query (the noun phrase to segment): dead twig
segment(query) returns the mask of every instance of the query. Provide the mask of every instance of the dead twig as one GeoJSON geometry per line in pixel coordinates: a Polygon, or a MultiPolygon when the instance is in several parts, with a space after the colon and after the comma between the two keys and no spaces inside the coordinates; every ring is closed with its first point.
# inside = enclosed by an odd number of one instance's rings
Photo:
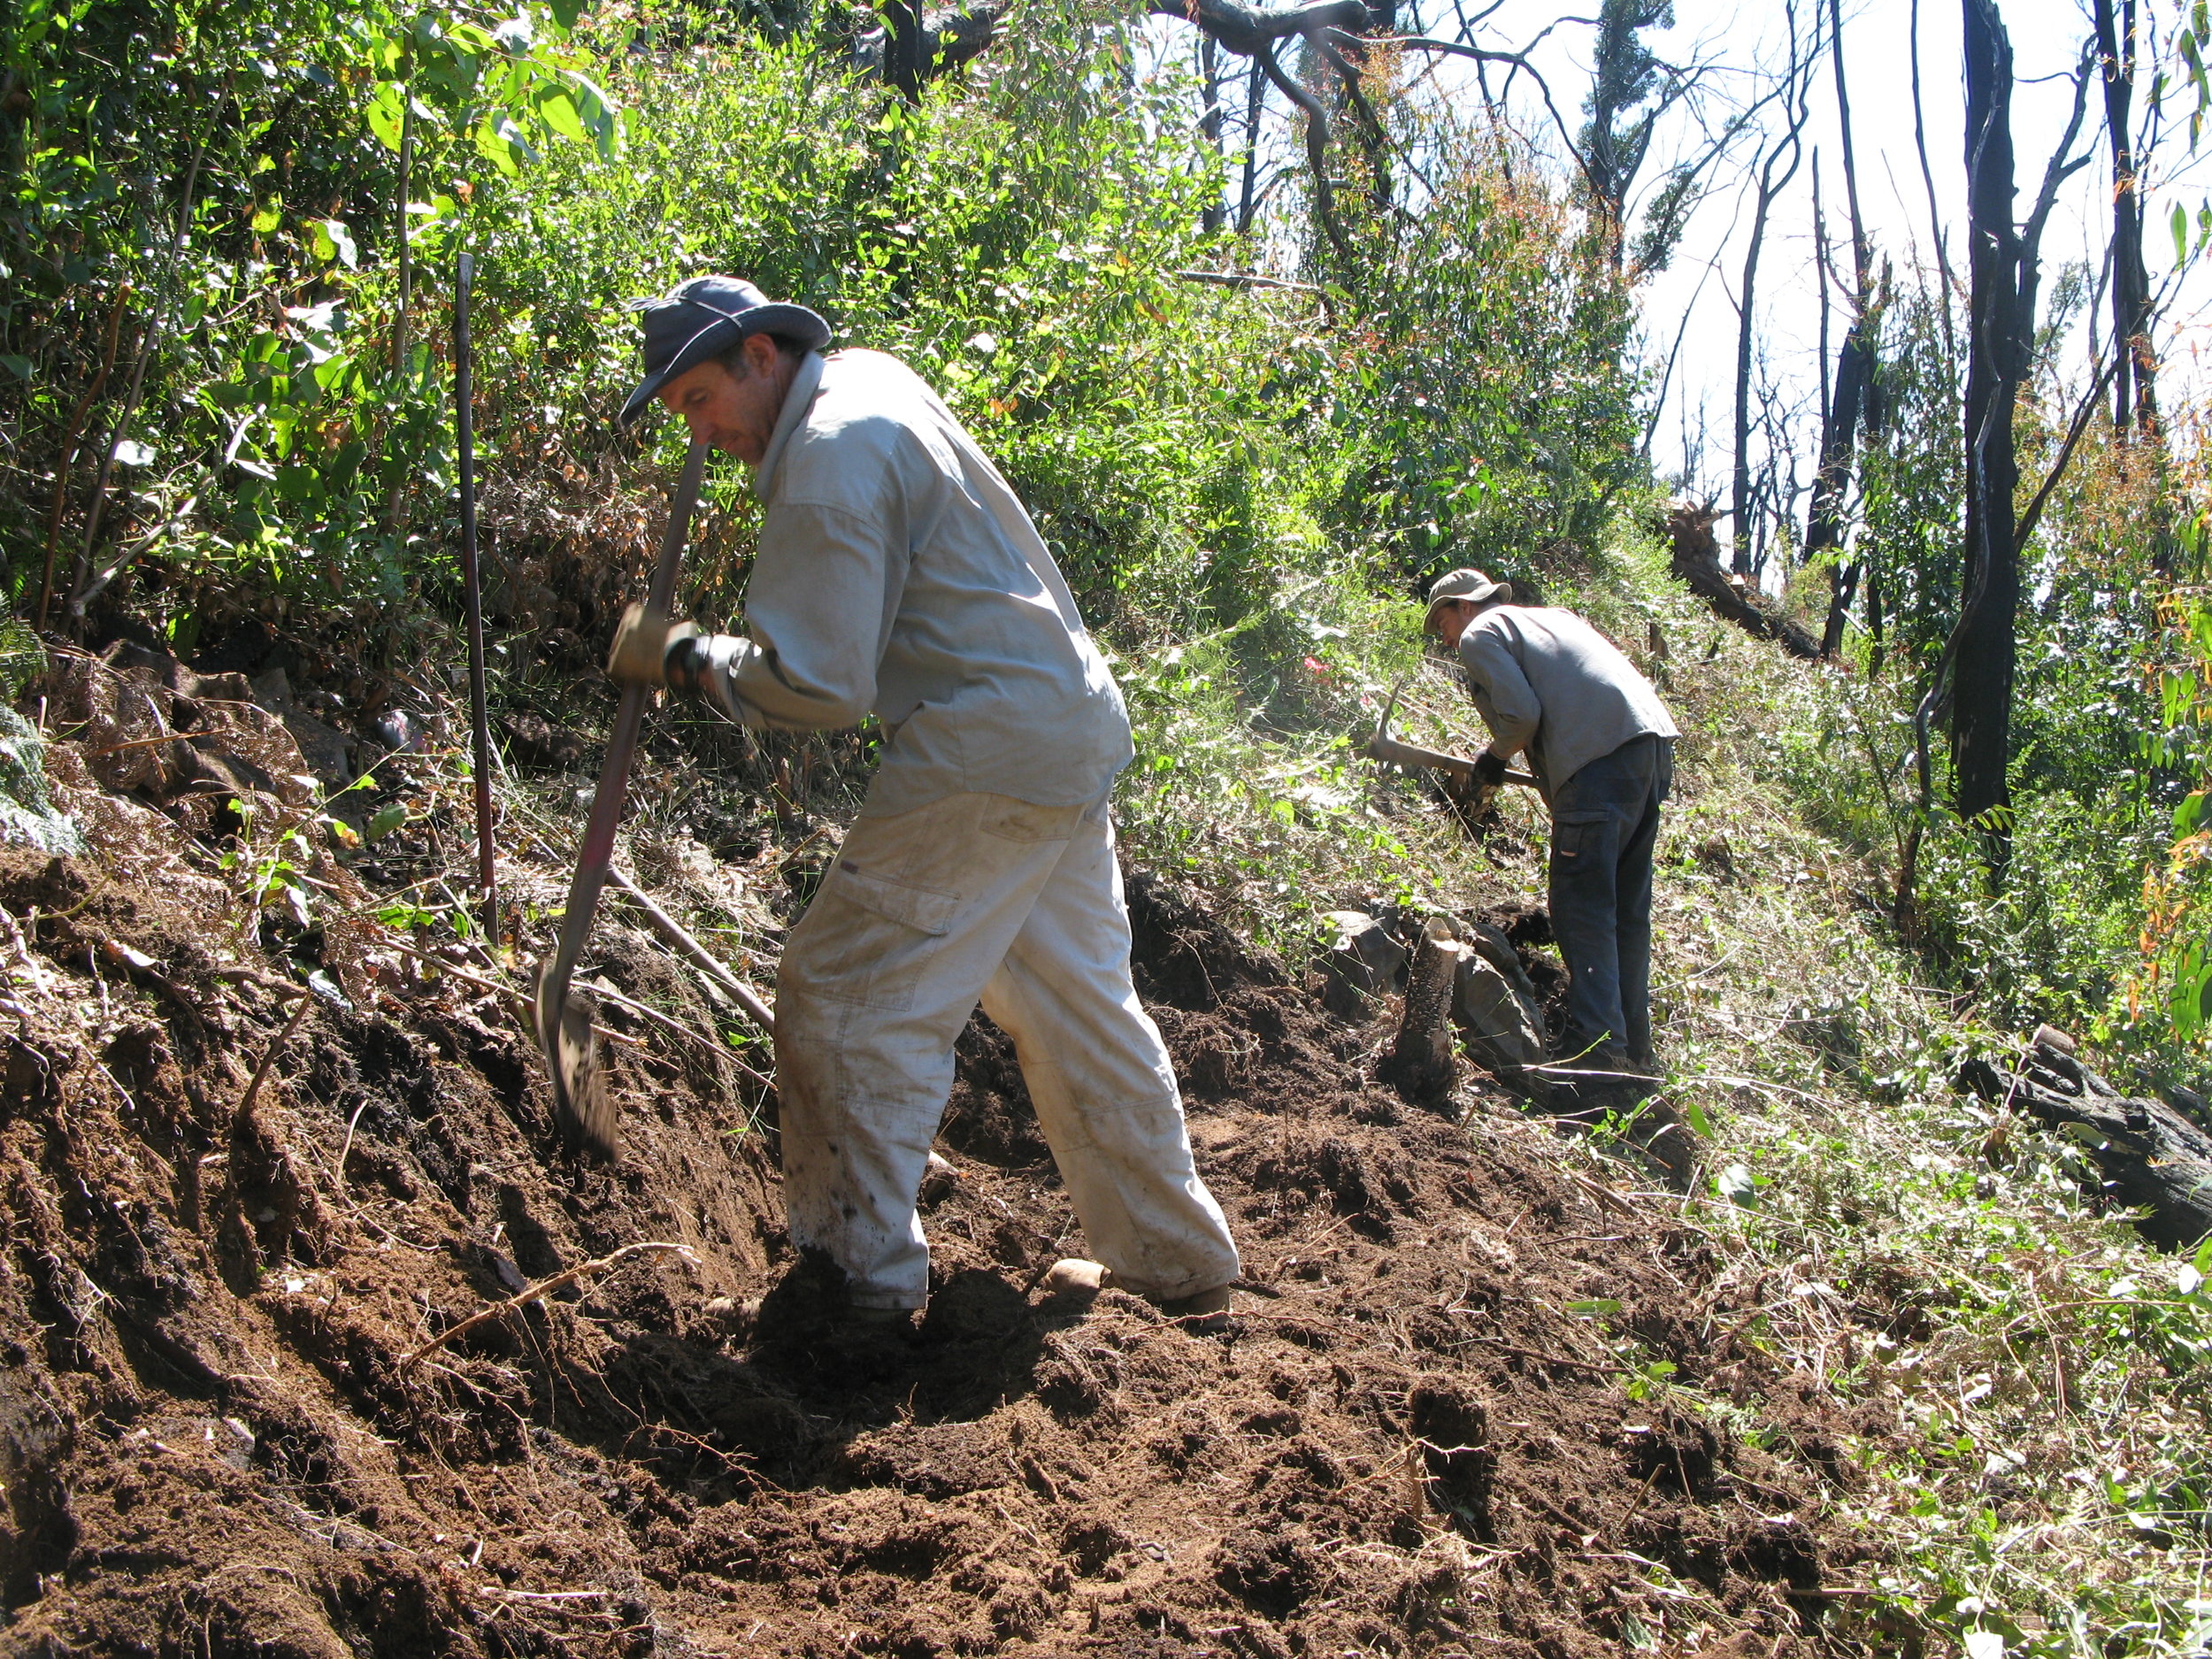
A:
{"type": "Polygon", "coordinates": [[[361,1117],[370,1103],[370,1099],[365,1097],[349,1118],[343,1143],[334,1171],[339,1196],[350,1206],[352,1202],[346,1191],[345,1167],[361,1117]]]}
{"type": "Polygon", "coordinates": [[[303,1001],[297,1006],[283,1028],[269,1045],[241,1098],[234,1115],[236,1119],[243,1120],[249,1114],[277,1055],[295,1033],[312,1007],[311,1002],[303,1001]]]}
{"type": "Polygon", "coordinates": [[[1640,1213],[1634,1205],[1609,1188],[1583,1175],[1578,1171],[1563,1165],[1563,1171],[1600,1202],[1601,1205],[1611,1208],[1618,1213],[1634,1217],[1640,1213]]]}
{"type": "Polygon", "coordinates": [[[403,1371],[412,1368],[429,1354],[471,1330],[519,1310],[529,1303],[587,1276],[608,1271],[630,1256],[647,1252],[671,1252],[696,1265],[697,1256],[688,1245],[662,1241],[639,1241],[621,1247],[604,1256],[584,1262],[530,1285],[513,1296],[470,1316],[409,1352],[399,1363],[403,1371]]]}
{"type": "MultiPolygon", "coordinates": [[[[386,936],[380,944],[436,969],[441,974],[503,998],[523,1011],[526,1023],[531,1018],[534,1006],[531,997],[515,987],[467,972],[435,956],[386,936]]],[[[608,987],[592,987],[593,991],[665,1023],[695,1042],[706,1042],[706,1038],[627,998],[608,987]]],[[[639,1039],[603,1025],[594,1024],[594,1033],[609,1041],[632,1048],[643,1047],[639,1039]]],[[[534,1033],[534,1027],[526,1024],[525,1029],[534,1033]]]]}
{"type": "Polygon", "coordinates": [[[219,967],[211,971],[211,977],[227,983],[253,985],[281,998],[311,1001],[316,994],[309,987],[271,978],[248,967],[219,967]]]}
{"type": "Polygon", "coordinates": [[[608,879],[647,918],[660,933],[706,972],[743,1010],[757,1025],[773,1040],[775,1017],[764,1001],[619,870],[610,867],[608,879]]]}
{"type": "Polygon", "coordinates": [[[126,751],[173,742],[189,743],[190,737],[198,733],[169,733],[125,741],[86,752],[83,757],[87,759],[104,757],[126,751]]]}

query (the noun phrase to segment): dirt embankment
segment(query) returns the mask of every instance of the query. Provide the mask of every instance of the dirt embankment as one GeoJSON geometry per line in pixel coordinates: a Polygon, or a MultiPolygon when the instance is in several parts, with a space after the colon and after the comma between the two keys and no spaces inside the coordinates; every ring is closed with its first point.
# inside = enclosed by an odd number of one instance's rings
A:
{"type": "MultiPolygon", "coordinates": [[[[1082,1248],[1002,1038],[972,1029],[926,1217],[937,1248],[933,1305],[913,1342],[849,1340],[825,1314],[838,1294],[783,1238],[772,1140],[722,1064],[649,1027],[614,1050],[628,1150],[611,1169],[557,1156],[534,1054],[502,999],[449,977],[377,1003],[294,997],[295,964],[262,955],[212,880],[194,885],[173,861],[64,860],[0,851],[5,1074],[0,1113],[0,1443],[7,1650],[58,1655],[1227,1654],[1704,1651],[1766,1655],[1839,1647],[1827,1590],[1855,1574],[1806,1466],[1848,1479],[1839,1424],[1770,1375],[1698,1236],[1566,1171],[1504,1098],[1476,1099],[1467,1125],[1411,1107],[1374,1079],[1384,1031],[1346,1025],[1167,887],[1133,880],[1141,981],[1189,1089],[1198,1156],[1245,1249],[1249,1284],[1232,1336],[1196,1336],[1117,1292],[1085,1309],[1041,1301],[1031,1287],[1054,1256],[1082,1248]],[[1631,1399],[1614,1347],[1624,1332],[1801,1455],[1783,1463],[1655,1388],[1631,1399]],[[406,1363],[429,1338],[534,1279],[641,1240],[691,1250],[641,1258],[406,1363]],[[250,1079],[302,1006],[257,1092],[250,1079]]],[[[607,979],[679,1015],[695,995],[651,953],[609,947],[607,979]]]]}

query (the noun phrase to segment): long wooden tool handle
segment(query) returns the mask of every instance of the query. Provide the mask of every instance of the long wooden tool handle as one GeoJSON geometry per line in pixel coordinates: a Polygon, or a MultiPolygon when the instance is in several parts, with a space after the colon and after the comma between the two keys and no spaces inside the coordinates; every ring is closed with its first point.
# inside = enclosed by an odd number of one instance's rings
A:
{"type": "MultiPolygon", "coordinates": [[[[1386,764],[1443,771],[1465,778],[1472,778],[1477,764],[1468,758],[1409,744],[1388,735],[1385,730],[1379,728],[1369,737],[1360,751],[1369,758],[1386,764]]],[[[1530,772],[1509,768],[1502,774],[1500,781],[1537,788],[1537,780],[1530,772]]]]}
{"type": "Polygon", "coordinates": [[[480,854],[480,886],[487,943],[495,951],[499,944],[495,883],[495,836],[491,793],[491,754],[488,717],[475,492],[472,420],[472,350],[470,326],[470,298],[474,263],[472,256],[462,252],[457,262],[455,323],[456,407],[465,605],[474,762],[472,784],[480,854]]]}
{"type": "MultiPolygon", "coordinates": [[[[593,913],[608,872],[649,689],[632,684],[624,689],[572,879],[547,1006],[558,1010],[565,1002],[571,977],[589,932],[593,913]]],[[[664,612],[672,595],[678,565],[703,477],[709,446],[693,443],[671,502],[667,529],[649,589],[653,607],[664,612]]]]}

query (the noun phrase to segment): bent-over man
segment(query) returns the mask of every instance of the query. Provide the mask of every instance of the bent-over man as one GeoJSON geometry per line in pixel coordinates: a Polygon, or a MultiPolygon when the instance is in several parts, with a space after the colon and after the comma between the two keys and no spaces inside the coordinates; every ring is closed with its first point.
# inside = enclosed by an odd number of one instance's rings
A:
{"type": "Polygon", "coordinates": [[[895,358],[864,349],[829,352],[824,319],[734,279],[710,275],[687,281],[643,311],[645,378],[624,407],[626,423],[656,396],[703,442],[748,464],[764,513],[745,601],[746,634],[709,636],[634,606],[618,633],[609,672],[620,680],[668,686],[750,727],[828,731],[877,716],[885,733],[880,767],[820,889],[787,940],[778,977],[775,1045],[787,1202],[793,1241],[825,1250],[848,1275],[851,1311],[869,1323],[901,1323],[927,1302],[928,1257],[916,1198],[954,1075],[954,1043],[979,1002],[1012,1038],[1037,1115],[1097,1261],[1059,1263],[1054,1286],[1118,1285],[1212,1324],[1225,1317],[1240,1262],[1220,1210],[1196,1172],[1171,1059],[1132,986],[1131,937],[1107,803],[1113,779],[1133,755],[1125,703],[1061,576],[1016,495],[930,388],[895,358]]]}
{"type": "Polygon", "coordinates": [[[1577,1098],[1597,1102],[1655,1073],[1648,1000],[1653,853],[1662,806],[1671,789],[1675,726],[1647,680],[1589,624],[1565,609],[1515,604],[1511,588],[1471,568],[1452,571],[1432,586],[1425,626],[1457,651],[1472,697],[1493,739],[1477,765],[1476,782],[1495,786],[1516,753],[1524,753],[1553,817],[1548,898],[1553,931],[1570,975],[1564,1068],[1585,1074],[1577,1098]]]}

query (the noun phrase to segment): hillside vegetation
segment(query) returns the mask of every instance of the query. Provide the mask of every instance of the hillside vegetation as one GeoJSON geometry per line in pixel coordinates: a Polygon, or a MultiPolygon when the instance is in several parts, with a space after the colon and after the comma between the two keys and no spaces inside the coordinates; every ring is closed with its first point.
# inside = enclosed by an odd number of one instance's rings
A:
{"type": "MultiPolygon", "coordinates": [[[[1865,444],[1855,546],[1885,603],[1831,660],[1800,662],[1719,618],[1675,579],[1665,489],[1643,455],[1655,337],[1582,177],[1377,47],[1365,76],[1383,150],[1338,134],[1335,232],[1291,170],[1242,233],[1219,222],[1238,186],[1152,19],[1061,0],[1013,7],[989,51],[904,101],[868,75],[859,18],[710,10],[7,1],[0,9],[0,426],[2,838],[7,1001],[0,1566],[12,1646],[44,1653],[1308,1652],[2201,1654],[2212,1649],[2211,1243],[2162,1251],[2100,1189],[2091,1148],[1956,1087],[1970,1059],[2011,1070],[2047,1021],[2125,1090],[2204,1107],[2204,718],[2212,672],[2194,430],[2176,408],[2155,450],[2090,423],[2048,329],[2016,421],[2024,506],[2070,446],[2025,552],[2009,814],[1960,823],[1941,744],[1915,735],[1960,604],[1961,385],[1940,280],[1905,270],[1878,319],[1886,419],[1865,444]],[[974,1030],[945,1141],[960,1172],[931,1210],[952,1287],[910,1371],[841,1371],[783,1240],[758,1041],[626,923],[602,922],[625,1101],[647,1148],[611,1173],[557,1159],[518,987],[550,938],[614,696],[596,669],[617,612],[642,588],[683,434],[609,424],[636,365],[630,301],[707,270],[742,273],[935,384],[1026,501],[1129,695],[1140,749],[1115,799],[1138,909],[1140,962],[1263,1293],[1226,1358],[1122,1301],[1088,1325],[1025,1305],[1068,1224],[1003,1052],[974,1030]],[[1665,1186],[1626,1123],[1566,1137],[1477,1071],[1440,1117],[1375,1080],[1394,1005],[1323,1008],[1325,911],[1521,918],[1541,903],[1548,825],[1532,798],[1471,828],[1430,786],[1359,759],[1356,741],[1409,672],[1409,733],[1471,753],[1473,710],[1422,648],[1417,594],[1467,563],[1589,615],[1647,672],[1683,731],[1661,846],[1654,998],[1668,1106],[1700,1141],[1689,1189],[1665,1186]],[[474,256],[475,426],[505,908],[495,938],[474,907],[451,372],[454,270],[474,256]],[[641,1240],[685,1243],[439,1356],[413,1354],[480,1305],[641,1240]],[[212,1502],[244,1522],[234,1549],[192,1534],[212,1502]]],[[[622,862],[757,984],[865,785],[873,733],[753,739],[668,706],[653,714],[622,862]]],[[[734,464],[718,460],[686,559],[684,603],[705,623],[738,623],[757,519],[734,464]]],[[[1829,570],[1778,558],[1764,602],[1819,626],[1829,570]]]]}

